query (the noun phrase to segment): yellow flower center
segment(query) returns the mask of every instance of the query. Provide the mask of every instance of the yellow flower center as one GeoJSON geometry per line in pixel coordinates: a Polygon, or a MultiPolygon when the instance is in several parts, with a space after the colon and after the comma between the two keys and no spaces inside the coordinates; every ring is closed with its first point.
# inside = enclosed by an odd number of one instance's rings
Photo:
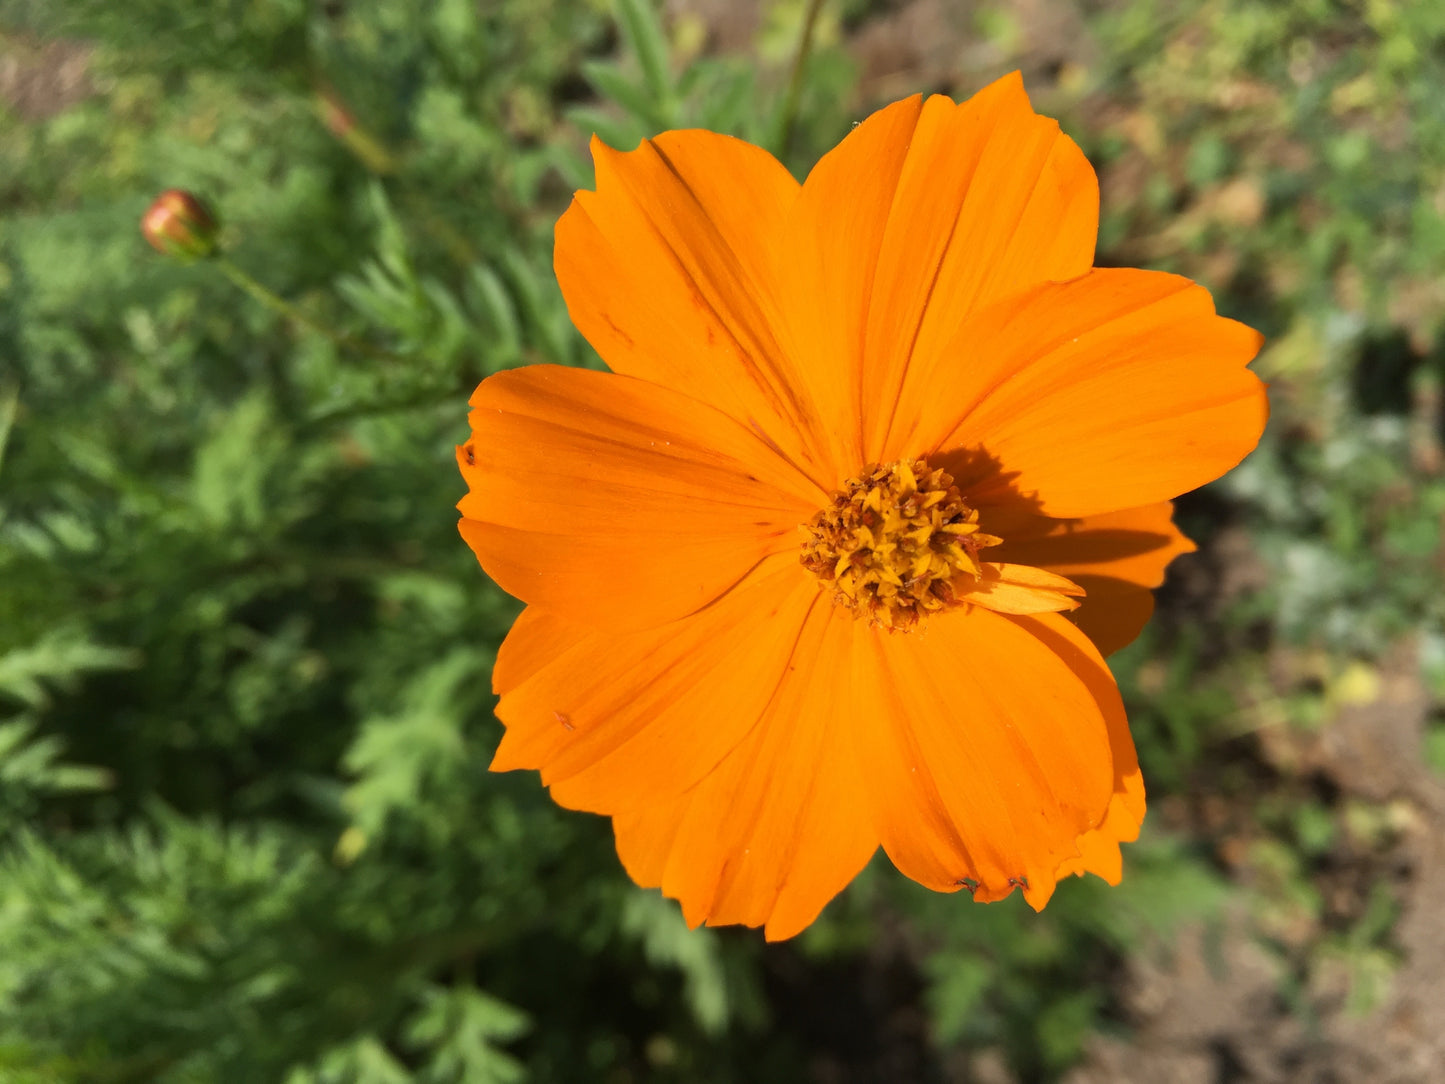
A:
{"type": "Polygon", "coordinates": [[[802,527],[808,536],[803,546],[802,564],[832,588],[834,601],[877,626],[907,631],[923,616],[953,604],[982,574],[977,551],[1001,543],[1000,538],[980,532],[977,512],[966,503],[950,475],[919,459],[867,467],[859,476],[848,480],[831,502],[802,527]]]}

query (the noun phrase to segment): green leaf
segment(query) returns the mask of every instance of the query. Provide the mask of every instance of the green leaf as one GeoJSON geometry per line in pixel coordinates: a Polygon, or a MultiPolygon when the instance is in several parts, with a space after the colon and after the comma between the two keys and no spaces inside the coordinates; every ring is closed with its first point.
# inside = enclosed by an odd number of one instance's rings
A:
{"type": "Polygon", "coordinates": [[[600,60],[583,64],[583,71],[587,78],[602,95],[618,104],[645,129],[655,132],[668,127],[668,119],[656,100],[645,87],[637,85],[615,65],[600,60]]]}
{"type": "Polygon", "coordinates": [[[19,388],[12,387],[0,387],[0,467],[3,467],[5,452],[14,422],[18,414],[19,400],[19,388]]]}
{"type": "Polygon", "coordinates": [[[111,784],[111,774],[102,769],[61,763],[62,745],[58,738],[51,736],[37,736],[35,721],[23,719],[0,724],[0,799],[9,790],[23,789],[28,791],[57,793],[104,789],[111,784]]]}
{"type": "MultiPolygon", "coordinates": [[[[368,716],[344,758],[344,766],[358,777],[342,797],[362,844],[379,834],[392,816],[417,810],[426,788],[463,770],[469,755],[464,733],[466,702],[458,695],[461,685],[476,680],[486,663],[486,657],[470,649],[457,649],[410,680],[396,712],[368,716]]],[[[456,831],[462,827],[438,820],[430,826],[438,832],[456,831]]]]}
{"type": "Polygon", "coordinates": [[[0,655],[0,694],[6,694],[34,708],[44,708],[49,702],[48,686],[70,688],[84,675],[92,672],[127,669],[139,665],[140,657],[134,650],[109,647],[90,640],[74,630],[56,630],[29,647],[13,649],[0,655]]]}
{"type": "Polygon", "coordinates": [[[648,0],[616,0],[616,9],[620,27],[630,49],[639,62],[647,89],[664,114],[670,111],[673,88],[669,65],[669,47],[658,17],[648,0]]]}
{"type": "Polygon", "coordinates": [[[522,1064],[498,1048],[498,1044],[518,1038],[530,1028],[526,1015],[496,998],[468,986],[448,988],[433,987],[426,991],[423,1005],[406,1026],[405,1035],[410,1046],[431,1051],[420,1077],[429,1084],[514,1084],[526,1078],[522,1064]]]}
{"type": "MultiPolygon", "coordinates": [[[[594,135],[609,147],[620,149],[630,149],[636,147],[644,136],[644,131],[635,118],[628,116],[618,117],[603,109],[592,106],[570,107],[566,112],[567,121],[582,133],[594,135]]],[[[583,180],[584,187],[593,184],[591,177],[583,180]]]]}
{"type": "Polygon", "coordinates": [[[940,1041],[947,1043],[957,1042],[967,1034],[976,1017],[978,1008],[995,977],[995,967],[984,957],[950,954],[930,960],[930,971],[934,977],[929,989],[929,999],[934,1028],[940,1041]]]}
{"type": "Polygon", "coordinates": [[[471,282],[477,301],[492,335],[495,356],[506,361],[520,357],[522,346],[522,331],[516,308],[502,281],[495,271],[482,263],[472,267],[471,282]]]}
{"type": "Polygon", "coordinates": [[[731,1014],[726,983],[715,935],[705,928],[689,929],[676,904],[651,891],[635,891],[627,897],[622,916],[622,930],[640,941],[648,959],[655,963],[673,966],[682,972],[685,981],[688,1001],[698,1025],[708,1034],[718,1035],[725,1031],[731,1014]]]}
{"type": "Polygon", "coordinates": [[[417,1078],[373,1035],[368,1034],[356,1038],[333,1048],[322,1057],[315,1068],[298,1067],[287,1076],[285,1084],[417,1084],[417,1078]]]}
{"type": "Polygon", "coordinates": [[[218,529],[255,530],[265,524],[269,512],[266,489],[271,472],[279,466],[286,449],[285,439],[274,423],[269,402],[265,394],[255,393],[244,398],[214,424],[210,436],[196,451],[192,481],[192,502],[206,524],[218,529]]]}

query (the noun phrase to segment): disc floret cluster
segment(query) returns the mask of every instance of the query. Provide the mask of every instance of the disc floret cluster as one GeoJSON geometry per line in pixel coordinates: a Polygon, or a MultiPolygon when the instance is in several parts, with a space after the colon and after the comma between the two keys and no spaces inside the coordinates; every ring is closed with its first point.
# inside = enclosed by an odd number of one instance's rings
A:
{"type": "Polygon", "coordinates": [[[834,601],[875,625],[899,631],[913,628],[923,616],[953,604],[982,573],[977,552],[1003,540],[980,531],[977,512],[965,502],[951,475],[919,458],[886,465],[872,465],[846,483],[830,503],[802,527],[808,536],[803,546],[802,565],[832,587],[834,601]]]}

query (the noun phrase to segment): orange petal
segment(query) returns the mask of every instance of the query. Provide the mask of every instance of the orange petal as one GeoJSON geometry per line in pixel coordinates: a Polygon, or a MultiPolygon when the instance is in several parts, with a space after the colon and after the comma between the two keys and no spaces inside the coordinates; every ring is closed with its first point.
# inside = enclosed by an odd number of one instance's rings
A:
{"type": "MultiPolygon", "coordinates": [[[[1093,871],[1112,884],[1117,884],[1123,872],[1118,843],[1136,840],[1146,809],[1144,785],[1127,720],[1122,710],[1105,712],[1113,769],[1113,789],[1105,816],[1096,827],[1081,834],[1077,841],[1078,855],[1064,860],[1056,871],[1056,877],[1093,871]]],[[[1071,662],[1102,704],[1117,702],[1117,688],[1101,656],[1074,631],[1051,616],[1046,619],[1020,618],[1043,642],[1071,662]]],[[[1036,909],[1042,908],[1048,897],[1025,892],[1025,898],[1036,909]]]]}
{"type": "Polygon", "coordinates": [[[1059,518],[1086,516],[1167,499],[1213,480],[1237,464],[1256,444],[1268,413],[1263,384],[1245,367],[1257,351],[1262,337],[1242,324],[1216,316],[1207,290],[1174,275],[1130,269],[1097,269],[1074,282],[1037,287],[994,306],[967,322],[942,360],[900,408],[900,427],[913,435],[906,453],[968,454],[988,457],[998,465],[992,481],[969,489],[970,500],[993,504],[1009,492],[1034,499],[1041,513],[1059,518]]]}
{"type": "Polygon", "coordinates": [[[471,492],[460,502],[462,533],[489,574],[509,593],[579,623],[608,628],[646,628],[693,612],[720,595],[769,554],[797,546],[797,528],[818,506],[822,497],[796,471],[725,415],[672,391],[631,378],[552,366],[534,366],[489,376],[473,395],[472,438],[458,450],[458,461],[471,492]]]}
{"type": "Polygon", "coordinates": [[[587,633],[581,627],[570,624],[534,606],[527,606],[516,619],[499,649],[492,670],[492,690],[500,697],[509,692],[575,645],[587,633]]]}
{"type": "Polygon", "coordinates": [[[1087,593],[1070,617],[1106,656],[1133,641],[1153,611],[1152,589],[1162,584],[1167,566],[1176,556],[1194,551],[1194,544],[1172,523],[1172,502],[1159,503],[1080,519],[1054,519],[1034,514],[1019,503],[981,510],[989,530],[1003,536],[1004,542],[988,552],[1005,560],[1046,569],[1076,582],[1087,593]]]}
{"type": "Polygon", "coordinates": [[[1122,706],[1108,670],[1086,638],[1058,614],[1009,617],[979,608],[962,608],[933,617],[916,633],[899,637],[859,626],[854,650],[861,702],[868,702],[870,724],[858,732],[857,741],[883,846],[901,871],[930,888],[949,892],[970,883],[976,899],[995,900],[1022,886],[1036,899],[1048,898],[1058,865],[1078,855],[1078,838],[1103,820],[1114,784],[1110,719],[1124,727],[1122,706]]]}
{"type": "Polygon", "coordinates": [[[693,788],[676,799],[614,816],[619,854],[630,875],[641,885],[660,887],[666,895],[680,900],[688,923],[765,925],[769,941],[791,937],[810,924],[821,910],[864,866],[878,845],[863,795],[868,785],[852,748],[849,734],[869,721],[860,718],[851,694],[848,641],[854,621],[827,603],[812,610],[802,627],[788,672],[748,737],[693,788]]]}
{"type": "Polygon", "coordinates": [[[1078,582],[1088,593],[1079,609],[1068,616],[1091,639],[1102,655],[1111,655],[1134,641],[1155,612],[1153,591],[1113,578],[1081,576],[1078,582]]]}
{"type": "Polygon", "coordinates": [[[788,289],[802,369],[816,398],[842,432],[850,467],[877,460],[899,390],[915,361],[936,355],[971,311],[1039,282],[1076,278],[1091,267],[1097,230],[1098,188],[1091,166],[1053,120],[1034,114],[1018,74],[1013,72],[957,106],[944,96],[898,102],[863,122],[810,173],[797,208],[788,289]]]}
{"type": "MultiPolygon", "coordinates": [[[[1126,796],[1117,794],[1111,801],[1105,820],[1098,828],[1082,835],[1078,842],[1080,853],[1077,858],[1067,860],[1058,868],[1056,876],[1059,880],[1071,874],[1081,876],[1085,873],[1094,873],[1111,885],[1119,885],[1124,871],[1120,842],[1133,842],[1138,837],[1140,822],[1129,813],[1126,796]]],[[[1137,795],[1143,799],[1142,781],[1137,774],[1132,778],[1138,782],[1137,795]]]]}
{"type": "Polygon", "coordinates": [[[507,729],[491,765],[493,770],[538,769],[559,805],[609,814],[673,798],[705,777],[759,722],[793,661],[800,629],[815,606],[825,605],[815,583],[790,554],[767,561],[741,585],[698,613],[654,629],[627,633],[590,631],[530,608],[505,640],[494,675],[494,689],[502,695],[496,710],[507,729]]]}
{"type": "Polygon", "coordinates": [[[1109,738],[1114,762],[1114,790],[1104,819],[1096,828],[1082,834],[1078,841],[1079,855],[1061,863],[1056,874],[1059,879],[1069,874],[1095,873],[1111,884],[1118,884],[1122,876],[1122,858],[1118,843],[1136,840],[1146,811],[1145,789],[1131,735],[1123,714],[1109,716],[1109,738]]]}
{"type": "Polygon", "coordinates": [[[592,140],[598,190],[578,192],[556,227],[555,270],[573,321],[613,371],[659,383],[719,408],[745,426],[767,432],[789,458],[820,479],[814,444],[823,442],[822,427],[801,392],[790,354],[780,345],[780,278],[786,266],[783,232],[800,187],[783,166],[764,150],[727,136],[696,130],[667,132],[625,154],[592,140]]]}
{"type": "Polygon", "coordinates": [[[1061,575],[1026,564],[983,563],[983,576],[976,580],[966,594],[967,602],[1001,613],[1017,615],[1072,610],[1079,606],[1078,598],[1084,594],[1083,588],[1061,575]]]}
{"type": "Polygon", "coordinates": [[[864,337],[877,262],[898,185],[922,107],[922,98],[915,96],[893,104],[869,116],[812,168],[795,209],[792,233],[790,273],[783,281],[795,354],[801,359],[800,373],[821,414],[833,422],[834,485],[867,461],[863,449],[861,391],[864,337]]]}

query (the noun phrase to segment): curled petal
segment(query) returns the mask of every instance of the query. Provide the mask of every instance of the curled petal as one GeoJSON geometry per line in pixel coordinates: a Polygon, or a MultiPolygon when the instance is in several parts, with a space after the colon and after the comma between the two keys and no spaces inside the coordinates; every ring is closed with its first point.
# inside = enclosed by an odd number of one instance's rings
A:
{"type": "Polygon", "coordinates": [[[1016,503],[987,510],[989,524],[1006,539],[993,553],[1007,560],[1030,565],[1068,577],[1086,591],[1080,607],[1069,615],[1106,656],[1133,641],[1153,611],[1152,589],[1163,583],[1166,567],[1176,557],[1196,549],[1172,521],[1172,502],[1161,503],[1076,519],[1055,519],[1038,515],[1016,503]]]}
{"type": "Polygon", "coordinates": [[[983,575],[972,583],[964,598],[968,602],[1000,613],[1017,615],[1075,610],[1084,592],[1083,588],[1061,575],[1029,565],[990,562],[982,565],[983,575]]]}

